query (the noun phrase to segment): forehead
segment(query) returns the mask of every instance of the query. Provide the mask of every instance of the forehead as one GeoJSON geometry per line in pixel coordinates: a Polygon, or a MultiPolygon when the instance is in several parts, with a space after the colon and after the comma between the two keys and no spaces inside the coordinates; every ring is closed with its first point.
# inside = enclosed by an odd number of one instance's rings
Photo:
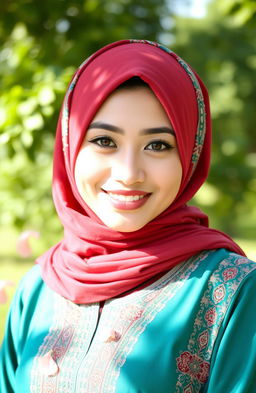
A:
{"type": "Polygon", "coordinates": [[[160,122],[170,125],[170,121],[163,107],[151,89],[146,87],[134,87],[136,88],[122,89],[117,89],[110,95],[106,99],[98,110],[93,119],[92,122],[96,120],[112,121],[114,120],[122,123],[126,121],[128,117],[130,123],[135,122],[139,122],[148,123],[148,126],[155,126],[151,123],[160,122]]]}

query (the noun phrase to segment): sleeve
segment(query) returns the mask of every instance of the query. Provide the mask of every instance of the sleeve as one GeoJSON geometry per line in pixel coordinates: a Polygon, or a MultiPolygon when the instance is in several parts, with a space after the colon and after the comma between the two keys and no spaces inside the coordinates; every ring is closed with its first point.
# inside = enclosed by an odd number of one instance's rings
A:
{"type": "Polygon", "coordinates": [[[0,351],[0,393],[12,393],[17,392],[15,385],[15,377],[16,371],[19,365],[25,343],[26,343],[30,325],[30,321],[34,312],[37,295],[37,291],[42,282],[37,265],[28,272],[22,280],[17,290],[11,305],[7,320],[3,342],[0,351]]]}
{"type": "Polygon", "coordinates": [[[6,326],[4,339],[2,345],[0,352],[0,393],[11,393],[15,392],[15,372],[18,364],[19,352],[19,330],[22,312],[22,301],[21,290],[18,290],[12,303],[9,313],[6,326]]]}
{"type": "Polygon", "coordinates": [[[205,387],[201,392],[210,393],[221,393],[225,392],[232,393],[256,393],[256,272],[254,269],[246,278],[240,286],[225,318],[219,335],[216,341],[212,359],[209,379],[205,387]]]}

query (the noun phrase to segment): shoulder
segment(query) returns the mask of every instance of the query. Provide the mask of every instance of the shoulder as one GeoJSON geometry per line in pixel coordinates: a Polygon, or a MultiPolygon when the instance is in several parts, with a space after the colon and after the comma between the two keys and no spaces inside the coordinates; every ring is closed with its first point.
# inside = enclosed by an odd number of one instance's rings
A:
{"type": "Polygon", "coordinates": [[[254,277],[256,274],[256,262],[251,260],[246,257],[224,249],[220,249],[213,252],[212,254],[212,258],[215,262],[215,267],[213,271],[213,274],[225,283],[233,282],[241,283],[245,280],[250,276],[254,277]]]}
{"type": "Polygon", "coordinates": [[[255,280],[256,274],[256,263],[245,257],[225,249],[217,249],[215,250],[206,250],[188,260],[184,266],[184,269],[189,271],[189,277],[193,279],[190,285],[194,284],[201,290],[201,294],[206,291],[208,294],[214,292],[218,287],[218,291],[222,290],[223,292],[228,293],[231,298],[238,289],[240,285],[242,285],[251,280],[255,280]]]}
{"type": "Polygon", "coordinates": [[[256,262],[253,261],[243,256],[235,254],[236,253],[227,252],[227,256],[220,264],[222,275],[223,282],[226,287],[230,288],[230,292],[232,293],[232,299],[230,303],[230,309],[231,311],[240,307],[245,308],[245,302],[249,307],[250,308],[255,310],[256,304],[256,262]]]}
{"type": "Polygon", "coordinates": [[[244,308],[244,303],[250,303],[250,307],[256,307],[256,299],[255,293],[256,289],[256,263],[243,256],[237,254],[224,249],[202,252],[201,254],[194,259],[200,262],[197,267],[193,272],[193,280],[189,280],[189,290],[197,294],[197,309],[198,313],[196,317],[196,321],[200,321],[200,326],[207,326],[207,332],[210,328],[209,336],[213,334],[216,336],[216,332],[220,329],[225,317],[233,313],[239,307],[244,308]],[[255,302],[251,302],[250,298],[254,298],[255,302]]]}
{"type": "Polygon", "coordinates": [[[210,252],[209,257],[210,273],[207,280],[207,284],[201,294],[200,310],[202,311],[203,319],[209,328],[210,324],[212,329],[211,333],[216,337],[216,333],[230,326],[231,321],[240,319],[239,315],[249,323],[250,318],[254,318],[254,323],[256,323],[255,313],[256,301],[256,263],[241,255],[223,249],[210,252]]]}
{"type": "Polygon", "coordinates": [[[29,332],[33,330],[36,324],[48,319],[51,318],[54,295],[54,293],[47,287],[42,279],[40,266],[36,265],[26,273],[22,279],[17,289],[10,308],[7,323],[12,333],[11,334],[17,338],[22,337],[21,341],[25,343],[26,339],[28,336],[29,332]],[[20,327],[16,329],[17,325],[20,327]]]}
{"type": "Polygon", "coordinates": [[[26,290],[29,291],[34,290],[32,289],[36,287],[42,285],[43,281],[41,275],[41,270],[39,265],[35,265],[24,275],[19,284],[19,289],[26,292],[26,290]]]}
{"type": "Polygon", "coordinates": [[[14,299],[14,303],[19,304],[19,307],[23,308],[27,304],[31,302],[35,302],[36,300],[45,289],[45,285],[42,279],[41,274],[41,270],[39,265],[35,265],[27,272],[21,280],[18,286],[14,299]]]}
{"type": "Polygon", "coordinates": [[[211,289],[214,299],[218,304],[222,299],[227,301],[227,296],[229,300],[228,303],[231,302],[232,298],[238,295],[240,292],[241,287],[251,285],[252,281],[256,286],[256,263],[248,258],[229,251],[225,249],[211,251],[207,256],[205,268],[207,267],[210,271],[209,278],[209,286],[211,289]]]}
{"type": "Polygon", "coordinates": [[[207,271],[209,278],[214,276],[216,280],[227,282],[234,280],[240,281],[246,278],[250,274],[254,275],[256,272],[256,262],[253,261],[244,256],[235,253],[225,249],[218,249],[216,250],[206,251],[193,258],[196,261],[201,261],[198,265],[198,270],[207,271]]]}

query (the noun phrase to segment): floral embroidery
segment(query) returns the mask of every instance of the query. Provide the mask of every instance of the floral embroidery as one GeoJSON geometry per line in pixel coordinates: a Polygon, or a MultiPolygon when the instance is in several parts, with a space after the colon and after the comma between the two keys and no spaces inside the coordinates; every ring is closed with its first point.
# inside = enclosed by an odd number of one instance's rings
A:
{"type": "Polygon", "coordinates": [[[216,309],[215,308],[211,308],[208,310],[207,311],[205,315],[205,319],[207,323],[208,326],[212,326],[216,321],[217,317],[216,309]]]}
{"type": "Polygon", "coordinates": [[[175,393],[198,393],[201,389],[202,385],[207,381],[212,353],[214,345],[217,335],[233,296],[241,283],[248,273],[256,269],[256,264],[250,261],[246,258],[238,258],[236,254],[230,253],[228,258],[221,261],[218,267],[212,274],[209,280],[207,289],[202,297],[199,309],[194,322],[194,326],[186,349],[180,353],[176,360],[177,368],[177,381],[175,393]],[[238,271],[237,265],[241,266],[238,271]]]}
{"type": "Polygon", "coordinates": [[[224,281],[228,281],[234,279],[238,273],[238,269],[236,267],[234,268],[228,268],[224,270],[222,276],[223,274],[223,277],[224,281]]]}
{"type": "Polygon", "coordinates": [[[184,390],[184,393],[193,393],[193,389],[191,385],[187,386],[186,386],[184,390]]]}
{"type": "Polygon", "coordinates": [[[209,340],[209,334],[208,330],[203,331],[199,336],[198,339],[199,349],[200,351],[204,349],[208,344],[209,340]]]}
{"type": "MultiPolygon", "coordinates": [[[[138,319],[142,316],[143,310],[142,308],[138,306],[133,304],[134,305],[128,305],[125,309],[121,311],[120,315],[120,319],[121,318],[125,320],[129,320],[134,321],[138,319]]],[[[147,302],[148,301],[153,299],[147,298],[147,302]]]]}
{"type": "Polygon", "coordinates": [[[186,351],[181,354],[177,360],[178,369],[183,373],[188,374],[192,377],[197,379],[200,383],[205,383],[207,380],[210,364],[202,359],[198,356],[190,353],[191,352],[186,351]]]}
{"type": "Polygon", "coordinates": [[[213,297],[215,303],[219,303],[224,299],[226,292],[225,288],[223,284],[220,285],[214,290],[213,297]]]}

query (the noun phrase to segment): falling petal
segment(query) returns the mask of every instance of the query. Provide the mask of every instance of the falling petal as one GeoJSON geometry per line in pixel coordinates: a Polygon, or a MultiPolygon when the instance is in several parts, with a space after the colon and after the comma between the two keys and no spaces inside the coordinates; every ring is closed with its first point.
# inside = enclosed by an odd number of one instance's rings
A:
{"type": "Polygon", "coordinates": [[[17,241],[17,251],[19,255],[25,258],[31,256],[32,254],[32,250],[29,243],[29,239],[33,237],[34,238],[38,239],[40,236],[39,232],[37,232],[32,230],[28,230],[21,233],[17,241]]]}
{"type": "Polygon", "coordinates": [[[115,342],[119,341],[121,337],[121,334],[118,332],[114,330],[111,330],[110,333],[105,341],[106,343],[115,342]]]}
{"type": "Polygon", "coordinates": [[[59,368],[52,356],[53,352],[53,350],[51,350],[38,359],[39,367],[42,374],[44,374],[49,377],[52,377],[57,375],[59,371],[59,368]]]}
{"type": "Polygon", "coordinates": [[[1,280],[0,283],[0,304],[2,304],[6,303],[8,299],[6,291],[6,289],[8,286],[12,286],[15,284],[11,281],[5,280],[1,280]]]}

